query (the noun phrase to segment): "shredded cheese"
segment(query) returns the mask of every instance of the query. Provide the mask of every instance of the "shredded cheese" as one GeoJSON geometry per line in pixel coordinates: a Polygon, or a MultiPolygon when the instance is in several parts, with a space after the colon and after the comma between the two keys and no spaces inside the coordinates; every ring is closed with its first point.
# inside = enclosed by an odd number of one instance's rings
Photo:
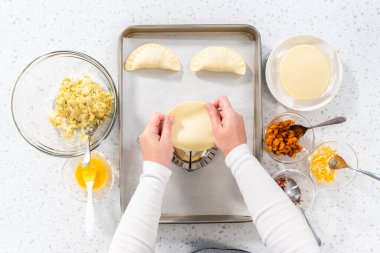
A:
{"type": "Polygon", "coordinates": [[[321,146],[313,153],[310,162],[310,169],[313,175],[314,175],[318,182],[333,182],[335,178],[335,171],[329,167],[329,161],[337,152],[328,146],[321,146]]]}

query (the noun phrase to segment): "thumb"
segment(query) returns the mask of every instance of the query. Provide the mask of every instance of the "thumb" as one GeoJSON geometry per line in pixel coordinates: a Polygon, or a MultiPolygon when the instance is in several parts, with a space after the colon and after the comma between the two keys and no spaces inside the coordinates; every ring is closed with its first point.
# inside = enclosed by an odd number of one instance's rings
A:
{"type": "Polygon", "coordinates": [[[160,141],[164,141],[170,143],[171,143],[171,136],[172,128],[174,121],[174,116],[172,115],[166,115],[166,116],[163,123],[161,136],[160,141]]]}
{"type": "Polygon", "coordinates": [[[206,106],[206,108],[209,114],[211,122],[214,132],[220,128],[221,126],[221,117],[219,112],[216,107],[212,104],[211,103],[207,103],[206,106]]]}

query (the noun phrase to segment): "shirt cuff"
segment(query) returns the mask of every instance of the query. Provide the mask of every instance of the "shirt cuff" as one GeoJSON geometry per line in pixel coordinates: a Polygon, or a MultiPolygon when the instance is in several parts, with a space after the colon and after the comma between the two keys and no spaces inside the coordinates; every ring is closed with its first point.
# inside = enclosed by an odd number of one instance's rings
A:
{"type": "Polygon", "coordinates": [[[172,173],[172,171],[168,168],[162,165],[155,162],[149,161],[144,161],[143,164],[144,175],[153,175],[165,178],[166,180],[169,179],[169,178],[172,173]]]}
{"type": "Polygon", "coordinates": [[[226,157],[225,160],[226,164],[230,169],[235,162],[237,160],[243,156],[244,155],[252,155],[252,151],[249,149],[248,144],[242,144],[236,147],[231,151],[229,153],[226,157]]]}

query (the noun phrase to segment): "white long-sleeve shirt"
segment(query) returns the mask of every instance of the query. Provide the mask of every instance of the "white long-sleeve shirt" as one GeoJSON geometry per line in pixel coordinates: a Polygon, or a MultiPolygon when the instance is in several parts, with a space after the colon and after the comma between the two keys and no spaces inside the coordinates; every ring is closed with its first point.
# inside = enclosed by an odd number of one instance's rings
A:
{"type": "MultiPolygon", "coordinates": [[[[314,253],[321,252],[304,218],[294,205],[252,154],[247,145],[243,144],[231,151],[226,158],[226,163],[235,178],[263,242],[273,253],[314,253]]],[[[154,249],[165,186],[172,172],[168,168],[153,162],[145,161],[142,175],[138,186],[120,222],[110,246],[109,253],[152,253],[154,249]]]]}

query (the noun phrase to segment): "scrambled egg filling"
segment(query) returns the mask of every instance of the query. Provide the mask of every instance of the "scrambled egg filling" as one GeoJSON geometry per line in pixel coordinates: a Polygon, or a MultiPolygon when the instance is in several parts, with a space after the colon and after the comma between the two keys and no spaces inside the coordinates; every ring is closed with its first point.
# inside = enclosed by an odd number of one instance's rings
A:
{"type": "Polygon", "coordinates": [[[49,114],[49,119],[52,125],[60,129],[65,137],[72,137],[76,130],[82,129],[83,127],[97,123],[99,125],[108,119],[109,114],[112,112],[113,104],[113,97],[111,93],[106,91],[97,83],[91,80],[89,76],[84,76],[75,81],[68,77],[64,78],[61,84],[55,100],[55,110],[49,114]]]}

